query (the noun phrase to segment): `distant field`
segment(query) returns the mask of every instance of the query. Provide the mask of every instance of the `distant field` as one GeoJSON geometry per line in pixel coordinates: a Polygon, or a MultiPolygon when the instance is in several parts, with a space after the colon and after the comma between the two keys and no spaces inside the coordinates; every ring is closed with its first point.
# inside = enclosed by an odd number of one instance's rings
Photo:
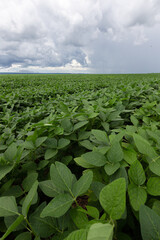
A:
{"type": "Polygon", "coordinates": [[[93,240],[97,233],[97,240],[101,233],[103,240],[119,239],[118,240],[130,239],[157,240],[160,235],[160,112],[160,74],[132,74],[118,75],[62,74],[27,74],[0,75],[0,235],[0,239],[53,240],[93,240]]]}

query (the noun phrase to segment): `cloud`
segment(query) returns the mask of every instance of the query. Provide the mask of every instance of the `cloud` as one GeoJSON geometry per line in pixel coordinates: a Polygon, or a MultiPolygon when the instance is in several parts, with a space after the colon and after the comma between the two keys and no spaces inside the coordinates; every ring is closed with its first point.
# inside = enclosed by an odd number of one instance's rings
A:
{"type": "Polygon", "coordinates": [[[26,0],[10,0],[6,1],[0,1],[0,15],[2,20],[0,22],[0,63],[1,71],[15,70],[24,71],[30,69],[34,69],[38,71],[75,71],[81,71],[96,72],[103,71],[109,72],[111,71],[116,72],[122,69],[126,71],[132,67],[136,72],[136,66],[129,59],[122,64],[118,62],[119,54],[129,53],[133,56],[138,46],[143,46],[144,51],[151,39],[155,41],[152,37],[152,33],[160,26],[160,2],[157,0],[136,0],[132,1],[124,0],[110,0],[106,1],[100,0],[82,0],[78,2],[74,0],[26,0]],[[128,60],[131,66],[128,66],[128,60]],[[123,49],[125,53],[121,51],[123,49]]]}

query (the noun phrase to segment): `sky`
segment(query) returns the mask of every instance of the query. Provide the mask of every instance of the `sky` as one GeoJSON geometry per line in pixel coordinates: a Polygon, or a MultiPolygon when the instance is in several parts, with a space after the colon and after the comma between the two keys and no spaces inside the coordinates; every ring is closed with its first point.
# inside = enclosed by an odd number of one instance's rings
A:
{"type": "Polygon", "coordinates": [[[0,0],[0,72],[13,72],[28,73],[32,72],[39,73],[147,73],[160,72],[160,0],[136,0],[132,1],[124,0],[83,0],[79,1],[73,0],[0,0]]]}

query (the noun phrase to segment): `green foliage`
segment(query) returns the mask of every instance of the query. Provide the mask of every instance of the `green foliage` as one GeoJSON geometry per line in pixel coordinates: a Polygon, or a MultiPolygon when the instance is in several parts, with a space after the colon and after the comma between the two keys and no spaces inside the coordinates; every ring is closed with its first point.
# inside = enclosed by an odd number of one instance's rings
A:
{"type": "Polygon", "coordinates": [[[110,218],[114,220],[120,219],[125,210],[126,200],[126,183],[124,178],[119,178],[106,186],[101,190],[99,200],[100,198],[100,202],[105,211],[109,214],[110,218]]]}
{"type": "Polygon", "coordinates": [[[52,240],[94,240],[99,239],[106,240],[117,239],[156,240],[160,239],[160,147],[160,97],[159,93],[160,83],[160,74],[140,75],[64,75],[0,75],[0,239],[52,240]]]}
{"type": "Polygon", "coordinates": [[[150,239],[159,240],[160,238],[160,217],[152,210],[146,206],[144,205],[142,205],[140,209],[140,220],[141,232],[143,240],[152,240],[150,239]]]}
{"type": "Polygon", "coordinates": [[[112,240],[113,234],[113,226],[110,224],[94,223],[96,224],[93,224],[90,228],[88,232],[87,240],[93,240],[97,239],[106,240],[112,240]]]}

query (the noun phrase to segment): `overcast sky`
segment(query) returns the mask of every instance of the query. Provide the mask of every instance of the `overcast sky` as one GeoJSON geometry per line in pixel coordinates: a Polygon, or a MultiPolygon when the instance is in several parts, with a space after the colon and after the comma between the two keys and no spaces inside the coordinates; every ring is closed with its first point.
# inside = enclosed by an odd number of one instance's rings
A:
{"type": "Polygon", "coordinates": [[[0,0],[0,72],[43,72],[102,73],[137,73],[160,72],[160,0],[135,0],[131,1],[127,0],[62,0],[0,0]]]}

